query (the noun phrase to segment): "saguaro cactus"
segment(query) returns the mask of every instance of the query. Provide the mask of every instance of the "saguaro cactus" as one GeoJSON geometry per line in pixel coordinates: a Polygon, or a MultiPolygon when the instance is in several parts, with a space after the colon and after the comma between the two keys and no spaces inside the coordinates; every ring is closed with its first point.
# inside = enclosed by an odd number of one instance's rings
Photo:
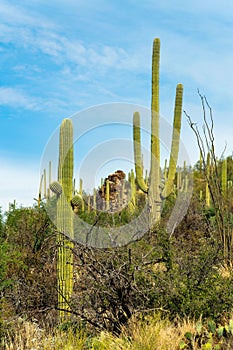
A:
{"type": "Polygon", "coordinates": [[[106,181],[106,187],[105,202],[105,210],[108,211],[110,210],[110,184],[108,178],[106,181]]]}
{"type": "Polygon", "coordinates": [[[72,251],[73,243],[65,237],[68,236],[73,238],[73,214],[70,202],[72,198],[73,190],[73,129],[72,122],[68,119],[63,119],[60,129],[59,157],[58,174],[58,181],[61,186],[60,194],[58,195],[57,206],[57,228],[59,233],[57,237],[58,250],[57,257],[57,268],[58,290],[58,307],[60,310],[60,321],[63,322],[70,315],[65,311],[68,311],[70,307],[69,305],[73,287],[73,256],[72,251]]]}
{"type": "Polygon", "coordinates": [[[221,180],[221,186],[223,195],[226,195],[227,187],[227,158],[225,158],[222,163],[221,180]]]}
{"type": "Polygon", "coordinates": [[[167,197],[173,189],[173,184],[175,176],[179,149],[181,121],[182,111],[183,88],[182,84],[178,84],[176,88],[176,94],[174,114],[173,129],[172,141],[167,179],[164,188],[161,190],[160,159],[160,142],[159,135],[160,127],[159,104],[159,72],[160,50],[160,40],[156,38],[153,45],[152,66],[152,90],[151,113],[151,165],[148,186],[145,182],[143,178],[142,157],[141,153],[140,120],[140,116],[138,112],[134,112],[134,150],[135,164],[136,180],[139,187],[143,192],[148,193],[148,199],[150,211],[150,220],[152,224],[160,219],[161,211],[161,205],[162,199],[167,197]]]}
{"type": "Polygon", "coordinates": [[[206,167],[206,171],[207,181],[205,183],[205,193],[206,199],[205,197],[206,207],[209,208],[210,206],[210,196],[211,198],[209,186],[211,171],[211,164],[210,153],[208,153],[207,156],[206,167]]]}

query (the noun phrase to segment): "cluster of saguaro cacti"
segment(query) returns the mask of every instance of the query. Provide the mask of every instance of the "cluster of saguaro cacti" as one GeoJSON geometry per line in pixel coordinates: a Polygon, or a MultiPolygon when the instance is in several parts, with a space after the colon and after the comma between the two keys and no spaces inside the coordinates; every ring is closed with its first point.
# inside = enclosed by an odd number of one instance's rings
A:
{"type": "MultiPolygon", "coordinates": [[[[80,191],[73,196],[74,192],[73,173],[73,128],[71,120],[64,119],[60,128],[58,180],[50,184],[50,188],[57,196],[57,214],[56,221],[58,232],[57,241],[58,245],[57,264],[58,292],[58,307],[60,310],[60,320],[64,321],[69,313],[71,296],[73,287],[73,256],[72,252],[73,242],[67,238],[73,238],[74,233],[73,222],[73,213],[72,209],[78,211],[84,208],[84,203],[82,197],[82,184],[80,181],[80,191]]],[[[136,111],[134,115],[134,146],[136,177],[137,184],[142,191],[148,194],[148,201],[150,209],[150,218],[151,222],[157,221],[160,217],[162,199],[166,197],[172,192],[175,178],[179,147],[181,121],[183,88],[181,84],[177,84],[173,128],[173,132],[172,141],[168,171],[166,169],[166,182],[164,188],[161,190],[160,146],[159,133],[160,122],[159,117],[159,73],[160,43],[159,39],[155,39],[153,48],[152,71],[152,92],[151,115],[151,166],[148,181],[143,178],[143,170],[140,139],[140,115],[136,111]]],[[[107,212],[110,206],[110,184],[107,179],[106,184],[105,203],[107,212]]],[[[134,174],[131,172],[131,204],[135,206],[135,199],[134,174]]]]}
{"type": "Polygon", "coordinates": [[[161,179],[160,156],[160,139],[159,134],[160,126],[159,103],[159,72],[160,50],[160,40],[156,38],[153,44],[152,67],[152,90],[151,113],[151,157],[149,179],[148,186],[143,177],[142,154],[141,156],[140,116],[138,112],[134,113],[133,123],[134,127],[134,152],[135,162],[136,180],[139,187],[142,191],[148,194],[148,202],[150,210],[150,223],[152,224],[160,219],[161,211],[161,206],[162,200],[168,196],[173,190],[173,185],[175,177],[179,148],[181,122],[182,110],[183,88],[182,84],[178,84],[176,88],[176,94],[174,116],[172,141],[168,171],[164,188],[161,189],[161,179]]]}
{"type": "Polygon", "coordinates": [[[50,193],[51,175],[52,164],[50,160],[49,165],[49,187],[47,187],[47,182],[46,169],[43,170],[43,174],[41,176],[39,188],[38,198],[34,198],[34,199],[37,203],[37,207],[40,208],[42,203],[43,203],[43,200],[46,199],[48,200],[50,197],[50,193]],[[44,189],[43,196],[42,197],[42,184],[43,186],[43,191],[44,189]]]}
{"type": "Polygon", "coordinates": [[[202,154],[200,157],[199,165],[200,179],[204,184],[203,188],[200,189],[200,200],[204,199],[203,198],[203,189],[205,194],[205,204],[206,208],[210,208],[212,205],[212,198],[215,194],[216,191],[213,190],[218,188],[219,196],[223,196],[223,199],[225,199],[231,195],[232,181],[228,179],[228,161],[229,157],[219,160],[215,159],[215,164],[210,152],[208,152],[206,158],[203,163],[202,154]],[[213,193],[211,194],[210,188],[211,188],[213,193]],[[204,170],[203,168],[204,165],[204,170]]]}
{"type": "Polygon", "coordinates": [[[68,317],[69,317],[70,301],[73,288],[73,255],[72,251],[73,243],[67,237],[73,238],[73,215],[72,208],[70,204],[73,194],[73,128],[71,120],[65,118],[62,122],[60,129],[59,152],[58,181],[54,182],[50,185],[50,189],[57,195],[57,211],[56,222],[58,231],[57,240],[58,249],[57,256],[58,306],[61,323],[68,317]]]}

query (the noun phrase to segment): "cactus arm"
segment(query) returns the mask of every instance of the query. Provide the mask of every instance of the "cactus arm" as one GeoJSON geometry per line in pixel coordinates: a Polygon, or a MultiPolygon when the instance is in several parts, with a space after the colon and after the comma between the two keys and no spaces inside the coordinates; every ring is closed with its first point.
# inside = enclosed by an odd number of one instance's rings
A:
{"type": "Polygon", "coordinates": [[[144,193],[148,193],[148,187],[145,182],[143,178],[142,160],[141,149],[141,140],[140,121],[140,114],[137,112],[135,112],[133,118],[133,130],[134,150],[134,157],[135,167],[136,177],[136,181],[139,187],[144,193]]]}
{"type": "Polygon", "coordinates": [[[176,95],[175,104],[174,115],[173,128],[172,143],[171,147],[169,164],[168,175],[164,189],[162,193],[162,197],[165,198],[173,191],[173,187],[175,176],[179,150],[180,136],[181,125],[182,111],[183,90],[183,86],[182,84],[178,84],[176,90],[176,95]]]}

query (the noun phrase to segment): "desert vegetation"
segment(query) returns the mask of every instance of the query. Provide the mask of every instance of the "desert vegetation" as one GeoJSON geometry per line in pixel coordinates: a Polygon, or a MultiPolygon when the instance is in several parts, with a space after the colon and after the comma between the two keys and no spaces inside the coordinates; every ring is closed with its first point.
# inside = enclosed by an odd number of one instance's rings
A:
{"type": "MultiPolygon", "coordinates": [[[[159,72],[160,44],[159,39],[155,39],[153,48],[151,126],[151,161],[149,175],[145,172],[141,150],[140,115],[135,111],[133,122],[135,168],[127,175],[121,169],[106,177],[90,197],[82,188],[82,179],[77,190],[73,177],[73,138],[72,122],[64,118],[60,130],[58,178],[54,182],[44,183],[44,200],[40,188],[38,197],[33,208],[19,207],[13,202],[6,213],[1,213],[0,230],[0,344],[3,349],[144,349],[233,349],[233,274],[232,270],[233,254],[232,246],[233,214],[233,160],[231,156],[216,156],[214,144],[214,119],[207,99],[200,94],[200,100],[203,110],[203,134],[185,111],[186,117],[196,137],[200,152],[200,158],[194,166],[178,165],[177,161],[179,150],[183,85],[178,83],[176,90],[172,141],[169,162],[163,166],[160,162],[159,127],[159,72]],[[178,208],[184,211],[183,220],[170,221],[177,198],[188,207],[178,208]],[[136,223],[131,229],[129,238],[126,243],[120,235],[133,219],[136,223]],[[141,236],[139,224],[149,229],[141,236]],[[120,234],[115,237],[110,236],[111,228],[120,234]],[[82,237],[82,245],[76,236],[82,237]]],[[[46,179],[46,170],[42,176],[46,179]]]]}

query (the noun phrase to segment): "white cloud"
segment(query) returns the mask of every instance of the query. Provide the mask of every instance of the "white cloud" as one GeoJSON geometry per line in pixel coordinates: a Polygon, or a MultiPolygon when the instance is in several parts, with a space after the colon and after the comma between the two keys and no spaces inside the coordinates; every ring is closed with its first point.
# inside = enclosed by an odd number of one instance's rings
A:
{"type": "Polygon", "coordinates": [[[8,87],[0,87],[0,105],[6,105],[11,106],[15,108],[21,107],[26,109],[36,111],[40,110],[40,106],[39,99],[28,96],[27,95],[27,94],[20,90],[16,88],[8,87]]]}
{"type": "Polygon", "coordinates": [[[19,25],[30,26],[36,28],[36,27],[43,28],[54,28],[54,23],[41,16],[36,12],[26,10],[21,6],[13,4],[9,4],[11,3],[1,0],[0,7],[0,14],[1,22],[4,23],[11,23],[13,27],[17,27],[19,25]]]}
{"type": "Polygon", "coordinates": [[[200,0],[192,1],[194,0],[185,0],[187,1],[179,0],[173,2],[169,0],[164,0],[158,3],[153,0],[144,0],[143,4],[149,8],[159,10],[163,10],[167,11],[168,10],[174,13],[188,13],[194,15],[204,16],[208,15],[208,17],[212,15],[221,15],[227,17],[232,17],[233,3],[228,0],[215,1],[209,0],[202,1],[200,0]]]}
{"type": "Polygon", "coordinates": [[[1,159],[0,185],[0,205],[4,211],[8,210],[9,203],[13,203],[14,199],[19,205],[21,204],[24,206],[32,206],[35,202],[32,198],[37,197],[38,193],[39,183],[39,171],[34,164],[28,164],[22,161],[21,164],[17,161],[1,159]]]}
{"type": "Polygon", "coordinates": [[[38,52],[47,55],[58,64],[72,64],[79,65],[98,70],[103,68],[126,69],[131,71],[142,66],[142,61],[137,53],[130,53],[120,47],[94,43],[88,44],[82,42],[82,41],[69,38],[60,32],[63,28],[58,28],[53,22],[32,13],[28,13],[20,7],[4,3],[0,5],[0,17],[1,21],[0,28],[0,41],[9,44],[14,45],[19,49],[26,49],[32,52],[38,52]]]}
{"type": "Polygon", "coordinates": [[[71,96],[63,96],[62,99],[55,95],[50,97],[46,96],[46,97],[31,96],[27,94],[27,92],[21,89],[12,87],[0,87],[0,106],[8,106],[15,109],[15,110],[19,108],[30,111],[35,112],[43,112],[45,111],[50,114],[54,115],[54,113],[65,113],[67,110],[67,106],[71,103],[69,97],[71,96]]]}

